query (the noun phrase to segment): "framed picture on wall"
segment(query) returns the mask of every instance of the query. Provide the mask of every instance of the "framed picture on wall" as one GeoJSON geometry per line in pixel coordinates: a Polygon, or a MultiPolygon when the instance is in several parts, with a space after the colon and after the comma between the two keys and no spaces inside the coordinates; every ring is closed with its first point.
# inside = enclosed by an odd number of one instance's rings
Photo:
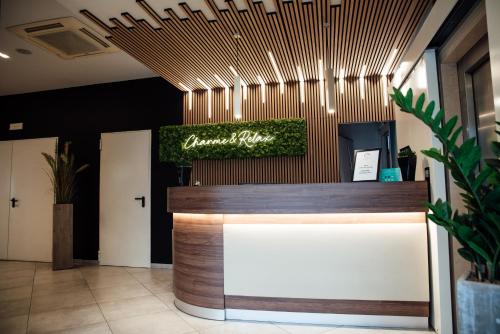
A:
{"type": "Polygon", "coordinates": [[[379,181],[379,175],[380,155],[381,151],[378,147],[377,149],[356,150],[354,154],[354,167],[352,179],[353,182],[379,181]]]}

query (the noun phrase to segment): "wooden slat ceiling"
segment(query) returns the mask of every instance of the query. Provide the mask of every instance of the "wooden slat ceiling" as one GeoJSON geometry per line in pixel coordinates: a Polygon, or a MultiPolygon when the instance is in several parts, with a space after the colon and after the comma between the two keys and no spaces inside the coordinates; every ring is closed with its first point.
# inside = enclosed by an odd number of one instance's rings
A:
{"type": "Polygon", "coordinates": [[[188,17],[180,19],[171,7],[164,10],[168,17],[164,18],[151,7],[146,0],[137,0],[137,4],[160,28],[154,28],[143,18],[134,17],[125,11],[120,18],[110,18],[111,25],[101,21],[97,16],[87,10],[81,10],[82,14],[106,31],[109,40],[180,89],[185,90],[180,83],[192,90],[205,89],[198,78],[212,88],[221,87],[221,83],[213,75],[218,75],[228,86],[232,86],[233,75],[229,67],[236,67],[236,45],[233,35],[237,32],[241,34],[238,71],[246,85],[259,85],[257,76],[261,76],[266,83],[277,83],[278,79],[268,55],[269,50],[274,56],[284,82],[298,82],[297,66],[301,66],[305,80],[318,80],[318,60],[322,60],[325,68],[332,68],[336,77],[343,68],[347,77],[359,77],[362,66],[366,64],[366,76],[381,75],[394,49],[399,50],[389,67],[389,76],[403,55],[422,19],[432,4],[433,0],[342,0],[340,5],[332,5],[330,0],[304,1],[287,1],[273,0],[277,12],[267,13],[262,2],[246,1],[247,10],[238,10],[233,0],[226,0],[228,9],[219,9],[213,0],[204,0],[216,19],[209,21],[201,11],[194,11],[185,3],[178,3],[188,17]]]}

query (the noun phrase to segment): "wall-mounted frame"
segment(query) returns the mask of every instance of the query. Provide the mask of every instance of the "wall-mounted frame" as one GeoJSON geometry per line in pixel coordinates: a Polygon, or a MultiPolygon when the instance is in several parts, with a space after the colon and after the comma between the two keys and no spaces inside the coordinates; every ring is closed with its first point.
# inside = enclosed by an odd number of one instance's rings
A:
{"type": "Polygon", "coordinates": [[[375,149],[356,150],[354,156],[354,168],[352,178],[352,182],[362,182],[379,181],[380,161],[381,148],[373,148],[375,149]]]}

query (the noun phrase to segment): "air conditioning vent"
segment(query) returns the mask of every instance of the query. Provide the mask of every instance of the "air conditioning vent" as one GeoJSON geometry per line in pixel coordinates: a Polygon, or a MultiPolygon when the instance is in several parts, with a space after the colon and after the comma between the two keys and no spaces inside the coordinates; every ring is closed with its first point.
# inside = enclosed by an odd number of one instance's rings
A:
{"type": "Polygon", "coordinates": [[[8,29],[16,34],[20,37],[45,49],[55,54],[64,59],[71,59],[84,56],[114,52],[119,50],[108,42],[78,20],[72,17],[65,18],[55,19],[9,27],[8,29]]]}
{"type": "Polygon", "coordinates": [[[53,23],[55,24],[50,24],[38,26],[33,27],[24,29],[26,33],[32,33],[40,31],[65,27],[60,23],[53,23]]]}

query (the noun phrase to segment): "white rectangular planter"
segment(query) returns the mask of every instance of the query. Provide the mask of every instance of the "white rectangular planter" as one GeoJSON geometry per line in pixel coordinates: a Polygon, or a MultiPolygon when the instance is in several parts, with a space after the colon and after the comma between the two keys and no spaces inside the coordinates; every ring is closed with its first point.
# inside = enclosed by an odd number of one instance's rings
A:
{"type": "Polygon", "coordinates": [[[500,333],[500,284],[483,283],[466,280],[468,273],[458,280],[457,288],[458,328],[460,334],[495,334],[500,333]]]}

